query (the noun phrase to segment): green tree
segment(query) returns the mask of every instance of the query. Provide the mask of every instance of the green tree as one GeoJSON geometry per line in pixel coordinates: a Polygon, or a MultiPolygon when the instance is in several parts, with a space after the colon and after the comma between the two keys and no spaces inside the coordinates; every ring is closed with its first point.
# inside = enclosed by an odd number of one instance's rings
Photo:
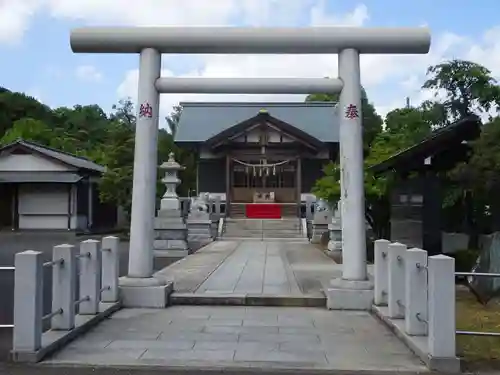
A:
{"type": "MultiPolygon", "coordinates": [[[[365,158],[364,167],[364,180],[366,204],[366,218],[377,237],[383,238],[388,236],[390,214],[389,209],[388,193],[394,180],[394,176],[391,172],[383,176],[376,176],[370,171],[370,167],[379,163],[420,141],[431,132],[431,128],[434,117],[422,108],[400,108],[392,111],[387,114],[385,122],[385,130],[377,134],[373,140],[368,154],[365,158]]],[[[337,202],[340,197],[340,166],[332,161],[324,170],[324,176],[316,182],[312,193],[332,203],[337,202]]]]}
{"type": "MultiPolygon", "coordinates": [[[[376,110],[372,103],[369,101],[365,90],[362,87],[362,112],[363,140],[365,152],[366,153],[371,145],[377,134],[379,134],[382,130],[383,119],[376,112],[376,110]]],[[[311,94],[306,97],[306,102],[311,102],[315,101],[324,102],[339,102],[339,94],[311,94]]]]}
{"type": "Polygon", "coordinates": [[[182,112],[182,106],[178,105],[175,105],[169,115],[165,118],[168,128],[169,131],[174,139],[178,128],[179,122],[182,112]]]}
{"type": "Polygon", "coordinates": [[[49,126],[52,124],[53,118],[53,113],[49,107],[40,103],[34,98],[21,93],[11,92],[8,90],[4,89],[0,93],[0,137],[2,137],[7,130],[11,128],[16,121],[25,118],[32,118],[44,122],[49,126]]]}
{"type": "Polygon", "coordinates": [[[35,142],[49,146],[53,135],[52,129],[43,121],[31,118],[23,118],[14,122],[13,126],[9,129],[6,132],[0,140],[1,145],[5,145],[11,143],[21,138],[26,140],[35,142]]]}
{"type": "Polygon", "coordinates": [[[487,113],[497,105],[500,104],[500,88],[488,69],[474,62],[461,60],[456,59],[429,67],[427,72],[428,80],[424,83],[423,88],[434,90],[437,98],[440,94],[444,94],[444,100],[437,100],[436,104],[442,106],[442,111],[446,113],[447,121],[450,122],[475,114],[487,113]]]}
{"type": "Polygon", "coordinates": [[[405,108],[395,109],[387,113],[385,120],[385,133],[400,138],[402,143],[398,147],[408,147],[412,144],[416,143],[420,141],[431,132],[433,120],[432,115],[422,108],[411,108],[405,108]]]}
{"type": "Polygon", "coordinates": [[[118,105],[113,106],[114,112],[109,116],[110,120],[106,129],[106,133],[98,147],[95,146],[94,157],[107,167],[106,171],[103,176],[100,183],[100,195],[102,200],[122,206],[130,216],[133,180],[134,151],[135,143],[135,122],[134,107],[130,100],[121,100],[118,105]]]}

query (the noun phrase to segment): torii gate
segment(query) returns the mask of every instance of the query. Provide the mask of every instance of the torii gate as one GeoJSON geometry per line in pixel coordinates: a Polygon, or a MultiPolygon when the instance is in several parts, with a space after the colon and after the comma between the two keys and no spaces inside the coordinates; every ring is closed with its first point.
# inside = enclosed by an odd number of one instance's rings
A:
{"type": "Polygon", "coordinates": [[[121,28],[82,28],[71,31],[71,47],[74,53],[140,53],[138,96],[139,105],[136,128],[128,278],[130,285],[158,285],[153,277],[153,243],[157,165],[157,138],[159,114],[159,93],[172,93],[281,94],[339,93],[340,150],[343,250],[343,266],[342,279],[332,284],[334,288],[345,288],[355,290],[371,288],[362,282],[367,281],[365,226],[365,211],[360,68],[360,54],[427,54],[430,48],[430,31],[426,28],[367,28],[345,27],[296,28],[164,27],[121,28]],[[227,53],[242,54],[338,54],[339,79],[311,78],[161,78],[161,53],[192,54],[227,53]]]}

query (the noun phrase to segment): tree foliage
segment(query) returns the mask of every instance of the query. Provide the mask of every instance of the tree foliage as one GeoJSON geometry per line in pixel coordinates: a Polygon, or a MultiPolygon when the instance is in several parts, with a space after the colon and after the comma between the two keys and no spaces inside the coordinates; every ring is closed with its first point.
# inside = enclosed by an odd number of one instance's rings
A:
{"type": "MultiPolygon", "coordinates": [[[[469,223],[485,222],[484,217],[497,206],[498,224],[500,228],[500,199],[495,192],[500,188],[500,119],[493,115],[498,111],[500,102],[500,88],[488,69],[470,61],[452,60],[427,68],[428,79],[421,88],[430,90],[435,94],[433,100],[424,101],[419,107],[397,108],[386,114],[383,131],[374,132],[375,136],[365,141],[365,189],[367,205],[367,220],[379,230],[383,225],[376,220],[388,220],[389,214],[380,214],[384,209],[380,203],[387,199],[395,176],[388,173],[383,176],[372,176],[369,167],[385,160],[431,135],[434,130],[464,117],[489,114],[490,122],[484,126],[480,137],[472,143],[472,151],[468,163],[460,164],[444,177],[446,188],[445,205],[463,204],[463,200],[468,200],[469,214],[476,217],[467,219],[469,223]],[[379,210],[378,215],[373,212],[374,208],[379,210]],[[367,144],[370,149],[366,152],[367,144]]],[[[334,161],[324,169],[324,177],[317,181],[314,190],[316,195],[331,202],[337,201],[340,197],[340,170],[338,161],[334,161]]],[[[306,100],[331,100],[336,101],[336,97],[321,95],[310,95],[306,100]]],[[[370,114],[371,108],[364,103],[363,111],[370,114]]],[[[367,122],[365,118],[363,124],[365,138],[367,133],[367,122]]],[[[366,92],[362,95],[366,102],[366,92]]]]}
{"type": "MultiPolygon", "coordinates": [[[[122,100],[112,107],[112,112],[108,114],[98,105],[76,105],[72,108],[62,107],[52,109],[23,94],[0,90],[0,120],[0,127],[0,144],[5,145],[20,138],[31,141],[83,157],[105,166],[106,170],[100,182],[100,200],[124,207],[126,211],[130,212],[133,175],[136,117],[133,103],[128,99],[122,100]]],[[[177,148],[174,143],[172,134],[160,128],[158,139],[158,163],[166,161],[170,152],[174,152],[178,161],[186,166],[185,177],[178,193],[183,194],[193,188],[196,174],[193,156],[177,148]]],[[[178,122],[179,108],[175,107],[175,118],[168,117],[165,125],[178,122]]],[[[158,195],[163,193],[164,185],[159,183],[158,195]]],[[[163,176],[158,175],[158,180],[163,176]]]]}
{"type": "Polygon", "coordinates": [[[500,88],[488,69],[474,62],[461,60],[457,59],[429,67],[427,72],[429,77],[423,86],[423,88],[435,91],[435,96],[443,95],[445,100],[437,101],[442,107],[448,121],[454,121],[475,114],[487,113],[497,105],[500,104],[500,88]]]}

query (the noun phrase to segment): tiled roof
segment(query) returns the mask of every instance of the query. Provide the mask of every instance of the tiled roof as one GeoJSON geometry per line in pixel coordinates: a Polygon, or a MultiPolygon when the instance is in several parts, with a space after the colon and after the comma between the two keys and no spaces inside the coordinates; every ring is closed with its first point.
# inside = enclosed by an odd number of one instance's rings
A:
{"type": "Polygon", "coordinates": [[[183,108],[175,138],[175,142],[203,142],[210,138],[231,127],[257,115],[264,108],[270,115],[303,131],[323,142],[339,142],[339,123],[336,113],[336,103],[330,102],[297,102],[277,103],[241,102],[185,102],[180,104],[183,108]]]}
{"type": "Polygon", "coordinates": [[[20,145],[52,158],[79,169],[84,169],[98,172],[102,173],[105,171],[105,167],[95,163],[85,158],[73,155],[45,146],[43,146],[33,142],[24,140],[19,138],[18,140],[1,148],[0,147],[0,151],[12,147],[16,145],[20,145]]]}

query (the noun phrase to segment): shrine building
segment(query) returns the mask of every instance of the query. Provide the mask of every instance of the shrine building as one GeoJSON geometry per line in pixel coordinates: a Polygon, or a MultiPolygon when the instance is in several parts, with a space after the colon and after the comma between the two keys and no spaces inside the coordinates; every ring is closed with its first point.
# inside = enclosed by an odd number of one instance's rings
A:
{"type": "Polygon", "coordinates": [[[227,214],[232,217],[267,218],[296,217],[300,215],[302,206],[315,183],[323,174],[323,168],[329,161],[337,158],[339,147],[339,127],[335,104],[331,102],[246,103],[186,102],[181,104],[183,108],[175,138],[176,145],[194,152],[197,157],[197,174],[196,187],[197,193],[209,193],[213,196],[218,194],[225,203],[227,214]]]}

